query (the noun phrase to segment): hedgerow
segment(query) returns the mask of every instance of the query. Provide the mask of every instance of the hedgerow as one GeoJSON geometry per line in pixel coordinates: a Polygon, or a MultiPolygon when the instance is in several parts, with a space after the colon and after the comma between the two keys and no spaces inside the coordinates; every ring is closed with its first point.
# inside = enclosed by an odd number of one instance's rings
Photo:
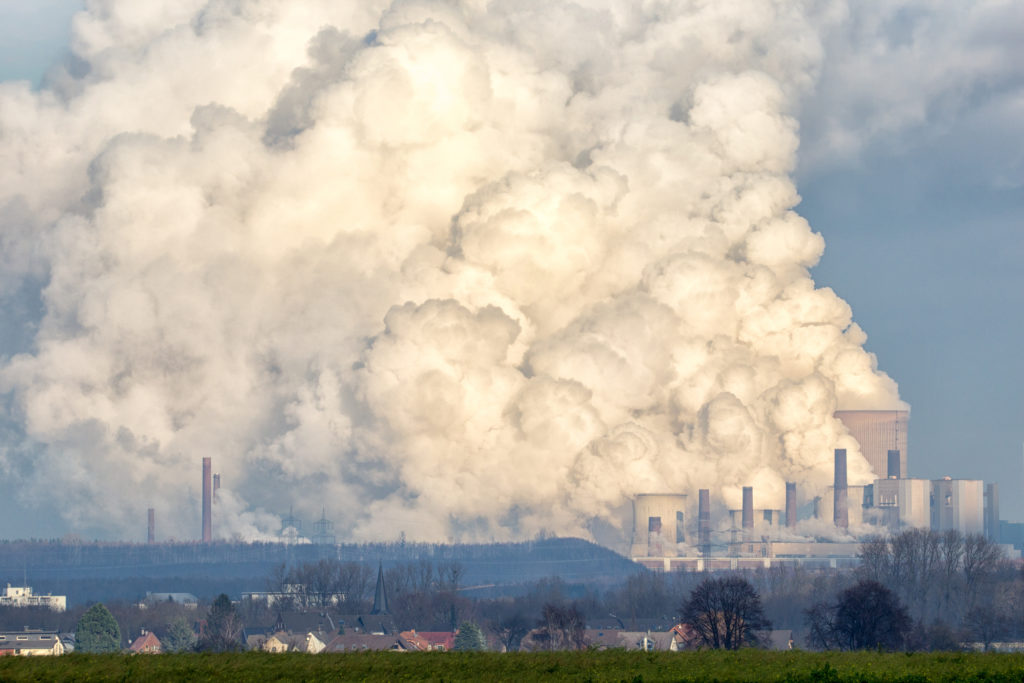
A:
{"type": "Polygon", "coordinates": [[[0,657],[0,681],[110,681],[336,681],[340,680],[423,681],[490,681],[558,680],[645,683],[661,681],[760,681],[786,683],[899,681],[903,682],[1024,681],[1024,654],[932,653],[911,654],[868,652],[836,653],[742,651],[730,652],[642,653],[609,650],[604,652],[498,653],[474,652],[425,653],[374,652],[321,655],[248,653],[143,655],[68,655],[60,657],[0,657]]]}

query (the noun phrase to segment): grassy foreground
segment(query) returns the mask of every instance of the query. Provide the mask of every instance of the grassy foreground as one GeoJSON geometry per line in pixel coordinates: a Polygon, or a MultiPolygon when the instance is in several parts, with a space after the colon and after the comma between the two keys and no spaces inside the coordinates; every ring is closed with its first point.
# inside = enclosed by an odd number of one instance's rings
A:
{"type": "Polygon", "coordinates": [[[176,681],[263,681],[290,680],[313,681],[363,680],[506,681],[552,680],[649,682],[654,681],[860,681],[1024,681],[1024,654],[939,653],[929,654],[769,652],[747,650],[739,652],[644,653],[619,651],[493,654],[489,653],[367,653],[311,655],[254,653],[157,655],[153,656],[87,655],[30,658],[0,657],[0,681],[176,681]]]}

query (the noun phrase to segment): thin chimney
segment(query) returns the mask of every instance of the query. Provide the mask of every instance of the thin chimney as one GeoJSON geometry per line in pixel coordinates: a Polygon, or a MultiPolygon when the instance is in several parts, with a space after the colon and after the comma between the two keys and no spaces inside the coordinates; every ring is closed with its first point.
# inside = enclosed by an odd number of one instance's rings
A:
{"type": "Polygon", "coordinates": [[[212,470],[211,457],[204,457],[202,461],[203,472],[202,491],[202,539],[203,543],[212,543],[212,479],[211,474],[212,470]]]}
{"type": "Polygon", "coordinates": [[[742,492],[742,527],[746,533],[753,529],[753,487],[743,487],[742,492]]]}
{"type": "Polygon", "coordinates": [[[700,551],[705,556],[710,555],[710,512],[709,489],[699,489],[698,506],[698,521],[699,525],[698,532],[700,551]]]}
{"type": "Polygon", "coordinates": [[[155,543],[155,512],[154,508],[148,508],[148,532],[147,541],[150,545],[155,543]]]}
{"type": "Polygon", "coordinates": [[[796,482],[786,482],[786,489],[785,512],[785,527],[792,528],[796,526],[797,518],[797,507],[796,482]]]}
{"type": "Polygon", "coordinates": [[[849,518],[848,501],[846,449],[835,449],[834,487],[834,525],[840,528],[847,529],[849,525],[849,518]]]}
{"type": "Polygon", "coordinates": [[[218,492],[221,486],[221,476],[218,472],[213,475],[213,501],[216,502],[218,492]]]}

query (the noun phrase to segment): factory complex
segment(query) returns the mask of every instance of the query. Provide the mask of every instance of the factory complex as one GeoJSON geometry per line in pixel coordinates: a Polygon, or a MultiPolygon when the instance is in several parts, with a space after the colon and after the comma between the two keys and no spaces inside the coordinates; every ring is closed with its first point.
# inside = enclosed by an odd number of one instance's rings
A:
{"type": "Polygon", "coordinates": [[[862,539],[911,527],[938,531],[955,530],[964,535],[980,534],[999,542],[998,486],[980,480],[943,478],[934,480],[907,478],[907,437],[908,411],[866,411],[839,411],[835,413],[856,440],[876,477],[872,484],[852,486],[847,483],[847,450],[834,450],[834,483],[823,490],[800,491],[797,482],[786,482],[784,507],[758,506],[754,486],[743,486],[741,509],[714,507],[710,489],[699,489],[694,512],[690,496],[684,493],[638,494],[633,501],[634,523],[629,555],[635,562],[659,571],[758,568],[781,564],[839,567],[855,565],[862,539]]]}

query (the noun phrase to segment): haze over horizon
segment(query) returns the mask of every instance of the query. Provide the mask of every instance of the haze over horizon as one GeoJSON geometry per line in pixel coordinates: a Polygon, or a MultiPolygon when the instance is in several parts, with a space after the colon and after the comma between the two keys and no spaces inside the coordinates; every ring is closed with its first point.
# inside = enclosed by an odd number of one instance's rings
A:
{"type": "MultiPolygon", "coordinates": [[[[1024,23],[1014,3],[813,3],[789,8],[677,6],[656,11],[613,2],[498,9],[482,3],[255,3],[234,12],[223,2],[151,3],[97,2],[75,20],[74,57],[58,66],[71,4],[50,1],[23,24],[52,30],[51,51],[0,73],[0,230],[5,272],[0,280],[1,512],[32,535],[143,536],[145,507],[153,505],[167,535],[196,535],[199,458],[209,454],[225,477],[220,534],[266,535],[290,502],[308,519],[322,508],[356,539],[395,536],[478,539],[528,536],[541,530],[586,534],[595,522],[613,526],[631,492],[711,486],[727,498],[748,482],[776,498],[786,477],[824,486],[835,446],[855,447],[830,417],[832,409],[913,406],[909,451],[912,476],[981,478],[1019,489],[1021,482],[1022,217],[1024,52],[1009,27],[1024,23]]],[[[1024,517],[1020,497],[1003,494],[1003,518],[1024,517]]],[[[867,475],[854,458],[850,482],[867,475]]]]}

